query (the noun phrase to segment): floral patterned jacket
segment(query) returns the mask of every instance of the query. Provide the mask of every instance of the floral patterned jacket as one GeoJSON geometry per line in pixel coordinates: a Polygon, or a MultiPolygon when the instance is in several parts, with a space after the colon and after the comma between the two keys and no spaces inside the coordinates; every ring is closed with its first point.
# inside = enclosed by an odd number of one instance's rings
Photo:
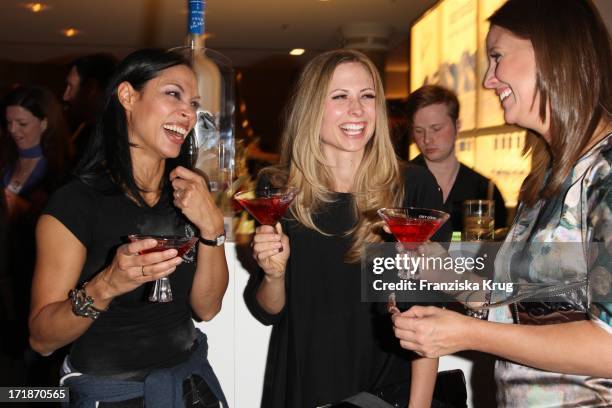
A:
{"type": "MultiPolygon", "coordinates": [[[[547,202],[540,201],[530,208],[520,207],[513,225],[496,261],[496,281],[548,283],[557,288],[572,287],[578,290],[567,290],[563,298],[611,334],[612,339],[612,176],[612,133],[579,159],[558,195],[547,202]]],[[[552,407],[612,407],[612,379],[606,379],[546,372],[506,361],[498,361],[496,368],[499,406],[552,407]]],[[[502,307],[490,310],[489,321],[516,323],[516,313],[512,313],[513,304],[509,307],[502,307]]]]}

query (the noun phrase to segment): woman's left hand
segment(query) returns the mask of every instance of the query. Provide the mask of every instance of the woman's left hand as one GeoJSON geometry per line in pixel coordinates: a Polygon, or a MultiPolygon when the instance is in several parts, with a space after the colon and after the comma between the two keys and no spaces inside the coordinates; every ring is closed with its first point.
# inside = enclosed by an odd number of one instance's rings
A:
{"type": "Polygon", "coordinates": [[[219,235],[224,229],[223,214],[216,205],[213,197],[208,189],[205,179],[198,174],[181,166],[178,166],[170,172],[170,179],[174,192],[174,204],[200,231],[201,236],[212,239],[219,235]]]}
{"type": "Polygon", "coordinates": [[[435,358],[464,350],[469,349],[470,327],[477,320],[452,311],[431,306],[414,306],[404,312],[392,315],[395,336],[400,340],[400,344],[403,348],[414,351],[421,356],[429,358],[435,358]]]}

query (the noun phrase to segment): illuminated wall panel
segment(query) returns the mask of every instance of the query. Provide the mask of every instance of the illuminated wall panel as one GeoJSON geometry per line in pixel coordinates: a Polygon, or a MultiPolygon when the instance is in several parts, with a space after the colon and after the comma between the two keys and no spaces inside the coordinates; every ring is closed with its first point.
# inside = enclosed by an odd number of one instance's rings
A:
{"type": "Polygon", "coordinates": [[[439,8],[435,7],[429,11],[422,17],[418,23],[414,25],[411,31],[411,62],[418,61],[417,63],[411,63],[410,74],[411,72],[411,91],[425,84],[439,82],[438,73],[440,62],[440,18],[441,14],[439,8]]]}
{"type": "Polygon", "coordinates": [[[441,11],[441,23],[440,27],[441,37],[441,62],[439,66],[439,84],[453,90],[457,95],[461,105],[460,117],[462,130],[470,130],[476,127],[476,89],[479,85],[476,74],[477,27],[474,23],[477,19],[477,0],[446,0],[440,5],[441,11]]]}
{"type": "Polygon", "coordinates": [[[493,180],[501,191],[507,206],[512,207],[516,206],[519,192],[523,181],[530,171],[531,165],[531,159],[522,157],[522,150],[524,146],[526,133],[523,131],[514,131],[505,133],[485,135],[480,135],[475,138],[474,169],[485,176],[493,180]]]}
{"type": "Polygon", "coordinates": [[[494,91],[485,89],[481,85],[488,66],[485,43],[486,43],[486,37],[490,24],[486,21],[491,14],[505,2],[505,0],[479,0],[478,25],[478,35],[479,39],[478,44],[478,70],[479,82],[477,109],[477,128],[483,128],[502,125],[504,124],[503,111],[500,106],[499,100],[494,91]]]}
{"type": "MultiPolygon", "coordinates": [[[[489,24],[486,20],[506,0],[442,0],[423,16],[411,29],[411,91],[427,83],[436,83],[456,91],[461,104],[461,132],[456,142],[456,155],[461,162],[495,181],[509,207],[515,207],[520,187],[531,166],[531,160],[521,155],[526,133],[504,126],[503,114],[498,97],[492,91],[482,88],[482,81],[488,65],[485,42],[489,24]]],[[[415,157],[419,151],[413,143],[410,147],[410,158],[415,157]]]]}

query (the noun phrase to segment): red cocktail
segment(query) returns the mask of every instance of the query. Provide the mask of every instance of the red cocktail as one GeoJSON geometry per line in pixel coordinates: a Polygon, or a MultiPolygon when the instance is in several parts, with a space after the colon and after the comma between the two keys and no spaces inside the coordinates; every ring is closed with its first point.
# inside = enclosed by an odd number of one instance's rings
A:
{"type": "Polygon", "coordinates": [[[170,249],[177,249],[179,258],[181,257],[192,248],[199,238],[195,237],[188,237],[176,235],[146,235],[134,234],[127,237],[133,242],[145,239],[154,239],[158,242],[155,247],[141,251],[140,253],[142,254],[154,252],[158,252],[170,249]]]}
{"type": "Polygon", "coordinates": [[[284,215],[287,209],[297,194],[296,188],[288,188],[270,188],[259,190],[250,190],[237,193],[234,197],[239,204],[246,210],[261,224],[274,226],[284,215]]]}
{"type": "Polygon", "coordinates": [[[440,227],[449,218],[449,214],[441,211],[430,209],[409,207],[405,208],[385,208],[378,210],[379,216],[383,219],[390,230],[397,240],[403,244],[406,249],[411,250],[415,249],[421,244],[428,240],[440,227]]]}
{"type": "MultiPolygon", "coordinates": [[[[446,213],[438,210],[410,207],[404,208],[382,208],[377,211],[378,215],[382,218],[392,233],[402,245],[410,257],[416,257],[416,249],[430,238],[450,216],[446,213]]],[[[412,271],[410,274],[407,270],[399,269],[398,276],[402,279],[418,279],[418,272],[412,271]]],[[[389,312],[394,313],[398,311],[394,291],[389,295],[388,306],[389,312]]]]}
{"type": "MultiPolygon", "coordinates": [[[[150,235],[135,234],[127,236],[130,241],[134,242],[146,239],[155,239],[158,244],[154,247],[140,251],[140,255],[154,252],[158,252],[170,249],[176,249],[178,253],[177,256],[181,257],[189,251],[198,240],[197,236],[191,237],[172,235],[150,235]]],[[[172,293],[169,280],[166,276],[157,280],[149,296],[149,301],[164,303],[172,301],[172,293]]]]}

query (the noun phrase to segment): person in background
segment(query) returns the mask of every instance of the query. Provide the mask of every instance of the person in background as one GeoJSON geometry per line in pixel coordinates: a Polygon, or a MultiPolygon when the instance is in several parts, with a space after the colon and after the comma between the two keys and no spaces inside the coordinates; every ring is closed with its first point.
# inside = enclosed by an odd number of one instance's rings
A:
{"type": "Polygon", "coordinates": [[[180,148],[195,124],[199,100],[196,77],[189,63],[181,55],[161,50],[141,50],[131,54],[120,64],[111,80],[92,142],[76,171],[78,178],[65,185],[52,197],[37,225],[38,254],[32,292],[32,303],[29,322],[31,347],[42,355],[49,355],[59,348],[72,343],[69,355],[61,366],[62,384],[70,387],[73,406],[93,407],[101,401],[105,407],[147,406],[176,407],[201,403],[208,407],[227,406],[221,387],[207,359],[207,337],[195,328],[192,317],[208,321],[219,312],[228,281],[228,271],[225,257],[223,213],[216,207],[204,178],[179,164],[188,162],[186,149],[180,148]],[[181,256],[175,248],[155,252],[157,241],[149,238],[125,244],[129,234],[176,235],[199,238],[199,243],[181,256]],[[152,281],[169,276],[173,294],[172,302],[154,303],[147,300],[152,281]]]}
{"type": "Polygon", "coordinates": [[[443,192],[444,208],[451,216],[453,231],[463,231],[463,204],[464,200],[481,199],[492,199],[495,203],[495,228],[507,226],[507,210],[501,193],[492,181],[458,161],[455,152],[455,143],[460,127],[459,111],[460,107],[457,97],[452,91],[437,85],[425,85],[410,94],[406,103],[410,132],[421,153],[411,162],[420,165],[425,166],[432,172],[443,192]]]}
{"type": "Polygon", "coordinates": [[[0,163],[0,175],[5,194],[7,212],[10,219],[14,220],[24,215],[36,216],[44,204],[47,195],[65,181],[66,171],[66,163],[71,158],[71,148],[67,129],[59,103],[48,89],[36,86],[17,86],[5,96],[3,104],[3,122],[7,129],[2,133],[3,141],[2,157],[0,163]]]}
{"type": "Polygon", "coordinates": [[[0,160],[0,182],[3,189],[4,208],[6,216],[6,252],[7,276],[10,282],[11,294],[12,303],[9,307],[13,329],[7,330],[7,340],[11,355],[18,361],[24,361],[28,378],[23,380],[31,385],[49,385],[45,366],[28,347],[27,319],[30,302],[30,291],[36,255],[35,242],[35,226],[41,211],[51,193],[65,181],[66,173],[66,162],[70,160],[71,152],[67,128],[59,102],[48,89],[37,86],[18,86],[7,93],[2,104],[2,156],[0,160]]]}
{"type": "MultiPolygon", "coordinates": [[[[367,243],[382,242],[385,238],[376,210],[383,207],[406,206],[442,208],[442,196],[434,178],[425,168],[408,164],[402,165],[396,160],[389,133],[382,82],[375,66],[365,55],[353,50],[337,50],[321,54],[308,63],[296,85],[282,138],[281,159],[278,167],[266,169],[260,177],[260,186],[286,180],[287,185],[297,188],[298,193],[290,208],[290,217],[275,226],[258,226],[253,239],[253,255],[262,270],[253,276],[245,292],[246,301],[255,317],[264,324],[273,325],[261,406],[269,408],[309,408],[339,401],[364,391],[373,393],[388,386],[406,384],[401,396],[404,406],[410,398],[410,406],[427,407],[431,404],[437,369],[437,360],[416,358],[403,352],[393,337],[388,313],[379,311],[376,304],[361,301],[360,259],[367,243]]],[[[438,234],[437,239],[449,239],[438,234]]]]}
{"type": "Polygon", "coordinates": [[[67,107],[67,115],[75,149],[75,162],[82,157],[93,129],[96,116],[101,110],[105,89],[118,61],[113,56],[106,54],[94,54],[78,58],[69,65],[69,71],[66,78],[66,86],[62,98],[67,107]]]}
{"type": "MultiPolygon", "coordinates": [[[[517,216],[496,259],[495,280],[501,282],[555,285],[542,297],[517,299],[509,306],[498,306],[489,311],[488,322],[439,308],[415,306],[403,313],[394,315],[395,332],[404,347],[424,356],[437,357],[465,350],[475,350],[498,356],[495,373],[499,407],[611,407],[612,403],[612,260],[610,241],[612,234],[612,75],[612,53],[609,35],[592,2],[584,0],[509,0],[489,17],[490,27],[486,42],[489,65],[483,85],[498,94],[506,123],[520,126],[537,135],[541,143],[534,146],[534,154],[544,159],[536,164],[522,186],[517,216]]],[[[492,292],[492,300],[514,301],[497,292],[492,292]]]]}

